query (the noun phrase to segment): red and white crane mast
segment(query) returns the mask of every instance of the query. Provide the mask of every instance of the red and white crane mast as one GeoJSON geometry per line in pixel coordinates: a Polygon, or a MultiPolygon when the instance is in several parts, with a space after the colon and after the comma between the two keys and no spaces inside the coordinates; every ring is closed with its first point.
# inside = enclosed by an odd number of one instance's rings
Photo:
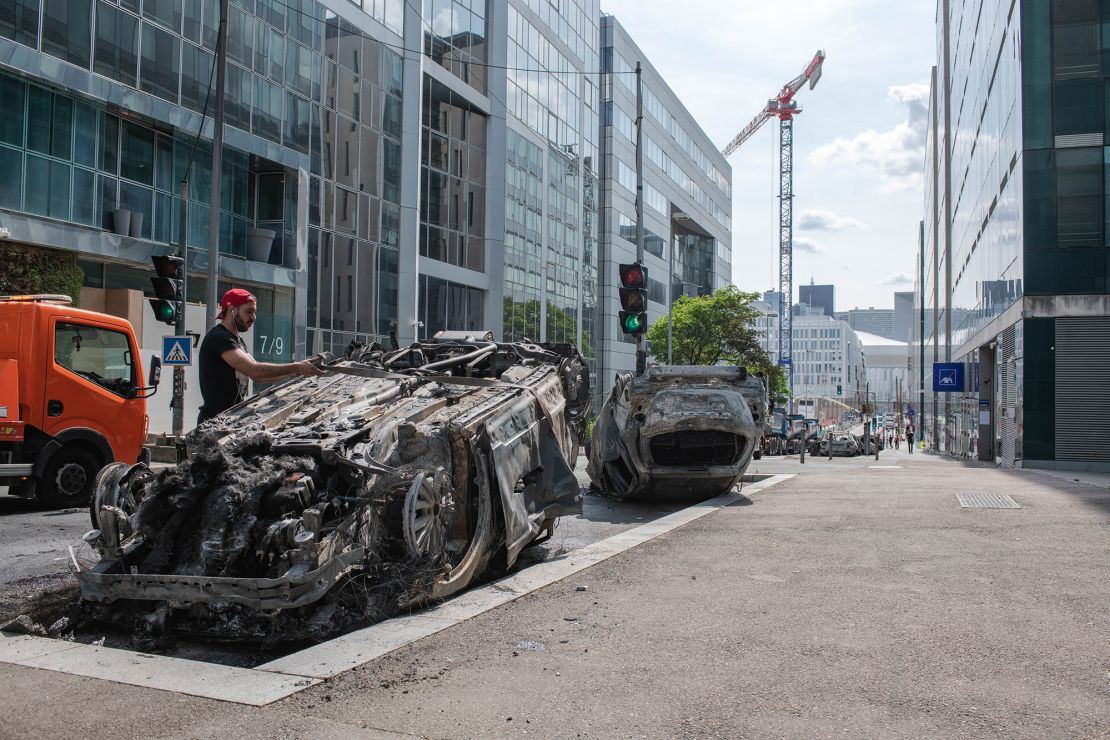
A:
{"type": "Polygon", "coordinates": [[[776,97],[769,100],[764,108],[721,152],[727,157],[753,135],[770,118],[777,117],[780,122],[780,194],[779,295],[778,364],[783,367],[792,393],[792,318],[791,314],[792,282],[792,120],[801,110],[794,98],[795,94],[808,82],[809,88],[814,88],[822,74],[822,66],[826,56],[824,50],[818,50],[803,72],[785,85],[776,97]]]}

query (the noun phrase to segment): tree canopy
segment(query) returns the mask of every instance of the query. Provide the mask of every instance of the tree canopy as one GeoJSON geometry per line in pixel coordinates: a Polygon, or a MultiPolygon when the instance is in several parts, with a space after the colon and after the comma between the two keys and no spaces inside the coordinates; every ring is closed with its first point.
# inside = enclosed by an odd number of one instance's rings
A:
{"type": "MultiPolygon", "coordinates": [[[[761,345],[761,336],[755,326],[755,320],[762,315],[750,305],[761,297],[756,292],[743,292],[731,285],[704,296],[682,296],[675,301],[672,314],[672,364],[701,365],[715,365],[721,363],[744,366],[752,373],[762,373],[767,377],[769,390],[775,404],[783,403],[788,393],[784,374],[761,345]]],[[[659,362],[667,361],[667,318],[665,314],[652,324],[645,337],[651,343],[651,354],[659,362]]]]}

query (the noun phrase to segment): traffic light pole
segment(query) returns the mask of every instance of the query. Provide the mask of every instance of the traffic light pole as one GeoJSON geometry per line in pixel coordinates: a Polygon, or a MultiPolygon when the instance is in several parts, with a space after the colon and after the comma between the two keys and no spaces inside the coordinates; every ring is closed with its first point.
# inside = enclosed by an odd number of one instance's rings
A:
{"type": "MultiPolygon", "coordinates": [[[[642,125],[643,118],[642,101],[642,84],[641,63],[637,60],[636,69],[636,217],[637,224],[636,259],[638,263],[643,264],[645,255],[644,240],[644,226],[643,205],[644,199],[643,176],[642,125]]],[[[636,375],[643,375],[646,369],[646,352],[644,332],[642,331],[636,335],[636,375]]]]}
{"type": "Polygon", "coordinates": [[[208,315],[215,315],[218,305],[218,274],[222,169],[222,153],[224,110],[224,98],[227,39],[228,0],[219,0],[220,16],[215,60],[216,68],[215,107],[213,122],[213,134],[208,237],[208,258],[206,300],[208,315]]]}
{"type": "MultiPolygon", "coordinates": [[[[182,259],[180,291],[181,295],[180,308],[175,317],[175,336],[185,336],[186,328],[185,316],[187,275],[187,219],[188,179],[183,179],[180,184],[179,199],[180,217],[178,251],[182,259]]],[[[173,383],[171,400],[172,420],[172,430],[175,437],[181,437],[184,429],[183,413],[184,409],[185,367],[175,365],[173,373],[173,383]]]]}

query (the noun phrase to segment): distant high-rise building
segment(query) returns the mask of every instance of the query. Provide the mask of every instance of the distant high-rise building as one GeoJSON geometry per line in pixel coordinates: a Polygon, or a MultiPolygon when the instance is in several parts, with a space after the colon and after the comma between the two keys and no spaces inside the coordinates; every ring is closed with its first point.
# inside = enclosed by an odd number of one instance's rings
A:
{"type": "Polygon", "coordinates": [[[911,333],[913,316],[914,296],[914,291],[896,291],[894,295],[894,306],[893,339],[908,343],[911,338],[911,333]]]}
{"type": "Polygon", "coordinates": [[[799,286],[799,303],[805,305],[821,308],[822,313],[831,318],[835,315],[834,302],[835,285],[819,285],[811,284],[799,286]]]}
{"type": "Polygon", "coordinates": [[[776,312],[779,312],[781,308],[781,297],[782,295],[779,291],[769,290],[764,292],[763,297],[763,301],[773,307],[776,312]]]}
{"type": "Polygon", "coordinates": [[[864,332],[889,339],[894,339],[894,328],[895,312],[891,309],[877,309],[873,307],[865,309],[856,308],[837,314],[837,316],[842,316],[855,331],[864,332]]]}

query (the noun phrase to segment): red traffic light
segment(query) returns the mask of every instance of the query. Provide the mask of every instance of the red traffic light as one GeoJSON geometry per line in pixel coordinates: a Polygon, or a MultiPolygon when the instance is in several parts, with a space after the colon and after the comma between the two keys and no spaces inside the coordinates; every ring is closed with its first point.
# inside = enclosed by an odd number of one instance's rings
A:
{"type": "Polygon", "coordinates": [[[628,288],[645,289],[647,280],[647,269],[639,262],[628,264],[620,264],[619,267],[621,283],[623,287],[628,288]]]}
{"type": "Polygon", "coordinates": [[[150,257],[154,266],[156,274],[163,278],[182,279],[184,268],[184,259],[176,255],[162,255],[150,257]]]}

